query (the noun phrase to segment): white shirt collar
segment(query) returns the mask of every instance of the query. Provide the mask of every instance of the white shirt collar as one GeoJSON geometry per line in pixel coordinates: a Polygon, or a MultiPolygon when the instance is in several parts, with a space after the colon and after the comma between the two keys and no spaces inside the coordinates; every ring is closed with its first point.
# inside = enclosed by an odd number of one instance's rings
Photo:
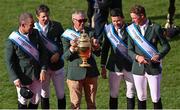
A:
{"type": "Polygon", "coordinates": [[[47,28],[48,30],[49,22],[44,26],[42,26],[39,22],[39,26],[43,29],[43,31],[47,28]]]}
{"type": "Polygon", "coordinates": [[[75,31],[78,31],[78,29],[74,27],[75,31]]]}
{"type": "Polygon", "coordinates": [[[41,28],[44,36],[47,36],[48,30],[49,22],[44,26],[43,26],[39,23],[40,28],[41,28]]]}
{"type": "Polygon", "coordinates": [[[19,28],[19,33],[24,36],[28,41],[29,39],[29,38],[28,34],[25,34],[20,31],[20,30],[19,28]]]}
{"type": "Polygon", "coordinates": [[[145,23],[143,25],[139,25],[141,29],[142,26],[143,27],[147,27],[149,24],[149,20],[147,19],[145,23]]]}
{"type": "Polygon", "coordinates": [[[141,26],[139,25],[142,35],[144,36],[146,31],[149,24],[149,20],[147,19],[145,23],[141,26]]]}
{"type": "Polygon", "coordinates": [[[81,31],[80,31],[76,28],[74,26],[75,31],[78,32],[83,32],[84,30],[84,29],[81,31]]]}

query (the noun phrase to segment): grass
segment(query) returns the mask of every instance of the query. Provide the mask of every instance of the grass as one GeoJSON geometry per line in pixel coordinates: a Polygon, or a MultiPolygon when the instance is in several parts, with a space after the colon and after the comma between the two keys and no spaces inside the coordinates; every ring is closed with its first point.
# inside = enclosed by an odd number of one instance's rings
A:
{"type": "MultiPolygon", "coordinates": [[[[51,11],[51,18],[58,21],[62,23],[63,27],[66,28],[71,26],[71,14],[73,10],[78,9],[82,9],[86,10],[87,8],[86,0],[1,0],[0,3],[0,45],[0,102],[0,109],[10,109],[17,108],[17,100],[16,91],[14,85],[10,82],[8,78],[8,74],[5,66],[4,57],[4,43],[8,36],[13,30],[17,28],[18,23],[17,22],[17,18],[20,13],[27,11],[33,13],[35,17],[35,8],[41,3],[45,3],[50,7],[51,11]]],[[[180,67],[180,62],[178,61],[180,54],[180,43],[179,36],[175,36],[170,42],[172,48],[168,55],[164,58],[163,63],[163,72],[161,86],[162,101],[165,109],[180,109],[180,73],[179,75],[180,67]]],[[[130,8],[133,4],[141,4],[145,7],[147,12],[147,16],[156,22],[164,26],[166,19],[167,12],[168,8],[169,0],[123,0],[123,11],[127,22],[130,22],[129,12],[130,8]]],[[[109,92],[108,81],[107,79],[105,80],[99,77],[98,90],[96,100],[98,109],[102,108],[107,109],[108,107],[109,92]]],[[[125,89],[124,83],[122,83],[122,87],[120,88],[119,101],[119,108],[124,109],[126,108],[126,104],[125,89]]],[[[180,6],[180,1],[176,0],[176,9],[175,22],[177,26],[180,26],[180,20],[179,22],[180,14],[180,10],[178,6],[180,6]]],[[[51,100],[51,108],[57,108],[55,93],[52,87],[51,100]]],[[[69,95],[68,90],[66,87],[67,108],[70,108],[69,95]]],[[[152,108],[151,98],[148,93],[148,108],[152,108]]],[[[82,104],[82,108],[86,108],[86,103],[83,97],[82,104]]],[[[99,58],[97,58],[97,62],[99,63],[99,58]]],[[[136,106],[137,108],[137,101],[136,106]]]]}

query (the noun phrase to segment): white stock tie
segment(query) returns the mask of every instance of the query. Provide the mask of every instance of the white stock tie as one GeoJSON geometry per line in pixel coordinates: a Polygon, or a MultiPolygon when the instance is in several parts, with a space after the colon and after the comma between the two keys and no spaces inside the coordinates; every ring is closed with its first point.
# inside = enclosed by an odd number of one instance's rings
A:
{"type": "Polygon", "coordinates": [[[122,29],[118,29],[118,35],[122,40],[121,30],[122,29]]]}
{"type": "Polygon", "coordinates": [[[141,27],[140,28],[141,32],[143,36],[145,35],[146,27],[147,26],[143,26],[141,27]]]}

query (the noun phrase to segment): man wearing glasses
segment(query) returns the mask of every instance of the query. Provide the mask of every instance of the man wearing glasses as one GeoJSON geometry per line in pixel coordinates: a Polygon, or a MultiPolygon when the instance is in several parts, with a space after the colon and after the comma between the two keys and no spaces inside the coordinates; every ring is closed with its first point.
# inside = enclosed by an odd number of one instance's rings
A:
{"type": "Polygon", "coordinates": [[[92,38],[94,37],[93,34],[89,34],[93,32],[88,28],[84,26],[87,20],[85,16],[85,13],[81,10],[76,10],[72,15],[72,23],[73,25],[71,29],[68,29],[62,34],[63,38],[64,56],[65,62],[66,60],[68,64],[67,77],[67,83],[69,90],[70,94],[71,108],[74,109],[80,109],[80,105],[82,96],[82,89],[84,89],[85,97],[85,99],[87,103],[87,108],[90,109],[94,109],[96,108],[95,99],[97,88],[97,82],[99,73],[94,56],[94,55],[99,56],[100,54],[99,44],[98,44],[96,39],[92,38]],[[82,63],[82,61],[78,54],[77,49],[77,42],[76,42],[81,33],[83,33],[83,32],[87,33],[89,38],[90,36],[92,40],[92,47],[94,47],[94,48],[87,62],[92,66],[85,68],[78,65],[82,63]],[[69,30],[68,32],[66,31],[69,30]]]}

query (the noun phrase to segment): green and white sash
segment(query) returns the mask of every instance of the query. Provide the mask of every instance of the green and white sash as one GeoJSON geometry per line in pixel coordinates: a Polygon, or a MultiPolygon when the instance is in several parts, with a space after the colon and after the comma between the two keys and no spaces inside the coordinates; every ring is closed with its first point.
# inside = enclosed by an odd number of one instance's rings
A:
{"type": "Polygon", "coordinates": [[[38,63],[39,61],[39,52],[35,46],[30,42],[26,39],[27,38],[16,31],[15,31],[11,33],[9,37],[9,39],[22,49],[25,53],[27,53],[30,57],[34,58],[38,63]]]}
{"type": "Polygon", "coordinates": [[[105,31],[108,38],[110,40],[111,44],[115,50],[117,49],[118,50],[118,54],[123,55],[123,57],[130,61],[132,61],[130,57],[128,55],[128,47],[127,46],[122,39],[121,40],[122,36],[123,35],[119,34],[120,35],[119,37],[116,33],[115,35],[114,28],[115,27],[111,24],[108,25],[105,25],[105,31]],[[121,38],[120,37],[121,35],[121,38]]]}
{"type": "Polygon", "coordinates": [[[75,31],[70,29],[66,29],[64,33],[62,35],[63,37],[69,39],[70,40],[74,40],[76,38],[80,37],[80,33],[78,33],[75,31]]]}
{"type": "Polygon", "coordinates": [[[143,35],[139,32],[134,23],[130,25],[126,28],[128,33],[129,33],[130,37],[134,40],[135,44],[141,49],[146,56],[147,58],[151,59],[154,55],[158,54],[158,52],[155,47],[148,42],[143,35]]]}
{"type": "Polygon", "coordinates": [[[38,30],[43,42],[43,43],[48,50],[53,53],[54,53],[58,51],[58,47],[52,42],[54,41],[52,41],[43,35],[43,32],[41,27],[40,26],[38,22],[37,21],[34,25],[36,26],[34,28],[38,30]]]}

